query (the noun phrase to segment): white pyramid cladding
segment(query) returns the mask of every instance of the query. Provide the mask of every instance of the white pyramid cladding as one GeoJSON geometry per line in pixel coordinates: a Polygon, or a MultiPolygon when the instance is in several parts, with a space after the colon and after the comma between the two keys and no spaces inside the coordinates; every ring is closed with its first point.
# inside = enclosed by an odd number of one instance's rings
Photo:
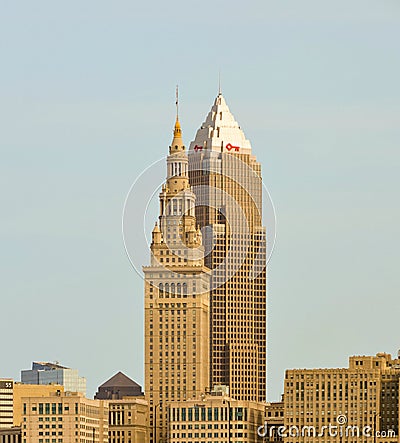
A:
{"type": "Polygon", "coordinates": [[[210,150],[219,152],[251,154],[251,145],[249,140],[247,140],[244,133],[230,111],[222,94],[219,94],[216,98],[212,107],[205,121],[197,132],[194,141],[191,142],[189,150],[197,152],[204,150],[210,150]]]}

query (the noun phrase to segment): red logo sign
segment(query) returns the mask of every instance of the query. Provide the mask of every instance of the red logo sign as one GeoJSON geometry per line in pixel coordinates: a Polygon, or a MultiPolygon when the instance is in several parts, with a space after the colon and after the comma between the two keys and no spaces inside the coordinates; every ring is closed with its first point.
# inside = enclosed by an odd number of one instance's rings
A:
{"type": "Polygon", "coordinates": [[[194,150],[196,153],[198,150],[202,150],[204,148],[201,146],[195,145],[194,150]]]}
{"type": "Polygon", "coordinates": [[[241,149],[240,148],[239,146],[234,146],[230,143],[229,142],[226,146],[226,149],[229,151],[231,151],[233,148],[235,152],[237,152],[241,149]]]}

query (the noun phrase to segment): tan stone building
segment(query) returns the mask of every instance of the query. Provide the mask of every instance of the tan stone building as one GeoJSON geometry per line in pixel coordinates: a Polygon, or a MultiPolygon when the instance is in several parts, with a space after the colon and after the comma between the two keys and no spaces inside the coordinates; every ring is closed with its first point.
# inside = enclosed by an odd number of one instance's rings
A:
{"type": "Polygon", "coordinates": [[[173,443],[242,443],[254,443],[262,441],[257,433],[257,428],[264,423],[266,404],[246,401],[235,400],[224,394],[223,390],[202,395],[201,399],[176,402],[168,404],[169,437],[168,442],[173,443]]]}
{"type": "Polygon", "coordinates": [[[262,222],[262,189],[261,166],[252,152],[251,144],[231,113],[223,96],[219,93],[210,111],[190,145],[189,154],[189,172],[190,182],[197,199],[196,216],[201,228],[206,227],[203,243],[209,253],[205,259],[206,266],[212,269],[210,298],[211,314],[210,344],[211,348],[209,387],[218,384],[229,386],[232,398],[260,402],[266,400],[266,361],[267,349],[266,325],[267,305],[266,260],[267,249],[266,230],[262,222]]]}
{"type": "Polygon", "coordinates": [[[92,400],[85,398],[82,394],[69,392],[63,393],[62,392],[45,397],[30,397],[22,398],[22,443],[108,443],[108,405],[106,401],[100,400],[92,400]]]}
{"type": "Polygon", "coordinates": [[[109,401],[109,443],[148,443],[150,438],[149,415],[149,409],[148,402],[143,398],[126,397],[122,399],[109,401]]]}
{"type": "Polygon", "coordinates": [[[149,414],[149,407],[148,402],[144,397],[141,386],[120,371],[113,376],[99,387],[94,399],[108,400],[109,408],[109,443],[147,443],[150,437],[149,414]]]}
{"type": "Polygon", "coordinates": [[[287,436],[283,441],[292,442],[337,442],[341,441],[351,443],[366,442],[398,442],[400,359],[392,359],[389,354],[380,353],[375,356],[354,356],[349,358],[349,368],[331,369],[298,369],[286,371],[284,394],[284,418],[287,436]],[[329,427],[338,427],[330,431],[329,427]]]}
{"type": "Polygon", "coordinates": [[[22,415],[23,409],[22,398],[33,397],[48,397],[55,394],[64,392],[64,387],[56,384],[52,385],[34,385],[24,384],[17,382],[14,385],[13,399],[14,405],[13,412],[14,410],[14,426],[21,426],[22,422],[22,415]]]}
{"type": "Polygon", "coordinates": [[[4,429],[0,429],[0,443],[21,443],[21,427],[11,427],[13,428],[4,429]]]}
{"type": "Polygon", "coordinates": [[[279,432],[279,429],[284,426],[284,404],[283,400],[280,402],[267,402],[265,409],[265,418],[264,429],[259,431],[259,435],[262,436],[265,434],[266,439],[264,440],[271,442],[284,441],[279,432]]]}
{"type": "Polygon", "coordinates": [[[64,387],[56,384],[44,385],[33,385],[16,382],[12,379],[0,379],[0,429],[4,429],[22,425],[22,403],[21,399],[24,397],[47,397],[58,392],[64,392],[64,387]]]}
{"type": "Polygon", "coordinates": [[[188,160],[182,138],[180,123],[177,119],[167,161],[167,180],[160,193],[160,215],[152,234],[151,253],[151,265],[143,268],[145,276],[145,393],[150,405],[151,442],[165,442],[167,430],[167,404],[172,401],[177,401],[199,397],[209,382],[209,270],[204,266],[202,238],[195,216],[195,196],[190,187],[188,173],[188,160]],[[154,429],[157,435],[155,440],[154,429]]]}

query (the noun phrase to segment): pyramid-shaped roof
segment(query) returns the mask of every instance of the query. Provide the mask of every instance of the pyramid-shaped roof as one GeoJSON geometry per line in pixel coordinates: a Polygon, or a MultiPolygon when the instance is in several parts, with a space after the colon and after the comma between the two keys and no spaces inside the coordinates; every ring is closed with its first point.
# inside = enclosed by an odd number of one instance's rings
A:
{"type": "Polygon", "coordinates": [[[251,144],[246,138],[244,133],[230,111],[228,106],[222,94],[219,93],[214,102],[205,120],[197,132],[194,140],[190,145],[190,150],[195,152],[202,151],[206,149],[214,151],[232,153],[242,153],[251,154],[251,144]]]}
{"type": "Polygon", "coordinates": [[[137,387],[141,388],[141,386],[120,371],[117,373],[112,377],[100,386],[100,388],[104,388],[127,387],[137,387]]]}

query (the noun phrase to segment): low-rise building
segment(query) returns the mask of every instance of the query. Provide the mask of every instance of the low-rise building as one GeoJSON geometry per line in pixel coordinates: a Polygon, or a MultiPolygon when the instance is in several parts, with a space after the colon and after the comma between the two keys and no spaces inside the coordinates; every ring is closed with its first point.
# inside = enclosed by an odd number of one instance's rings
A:
{"type": "Polygon", "coordinates": [[[376,442],[397,443],[399,439],[399,393],[400,359],[392,359],[390,354],[380,353],[375,356],[350,356],[348,368],[326,369],[295,369],[286,371],[284,394],[284,419],[286,431],[285,442],[294,443],[301,441],[306,443],[336,441],[340,438],[349,443],[364,442],[376,442]]]}
{"type": "Polygon", "coordinates": [[[142,397],[126,397],[122,399],[114,400],[109,401],[109,443],[147,443],[150,437],[149,414],[149,409],[148,402],[142,397]]]}
{"type": "Polygon", "coordinates": [[[21,427],[11,427],[13,428],[4,429],[0,429],[0,443],[21,443],[21,427]]]}
{"type": "Polygon", "coordinates": [[[16,427],[21,426],[22,418],[22,403],[21,399],[24,397],[47,397],[53,394],[65,391],[62,385],[33,385],[16,382],[12,379],[0,379],[0,429],[8,429],[12,427],[16,427]]]}
{"type": "Polygon", "coordinates": [[[260,429],[259,434],[260,437],[266,437],[266,441],[270,442],[274,442],[283,441],[280,430],[284,427],[284,403],[283,398],[281,402],[267,402],[265,409],[265,421],[263,430],[260,429]]]}
{"type": "Polygon", "coordinates": [[[121,372],[118,372],[98,388],[95,399],[99,399],[108,400],[109,406],[109,443],[148,443],[150,436],[149,413],[149,405],[143,394],[141,386],[121,372]]]}
{"type": "Polygon", "coordinates": [[[13,420],[13,395],[14,383],[13,379],[1,378],[0,381],[0,429],[4,429],[12,427],[14,423],[13,420]]]}
{"type": "Polygon", "coordinates": [[[45,397],[30,397],[22,398],[22,443],[108,443],[108,415],[109,411],[107,402],[100,400],[93,400],[85,398],[81,393],[61,392],[45,397]]]}
{"type": "Polygon", "coordinates": [[[259,443],[258,429],[265,422],[265,403],[246,401],[240,401],[230,398],[224,390],[215,389],[211,392],[203,395],[201,400],[192,400],[172,402],[168,402],[168,443],[217,443],[234,442],[259,443]]]}

